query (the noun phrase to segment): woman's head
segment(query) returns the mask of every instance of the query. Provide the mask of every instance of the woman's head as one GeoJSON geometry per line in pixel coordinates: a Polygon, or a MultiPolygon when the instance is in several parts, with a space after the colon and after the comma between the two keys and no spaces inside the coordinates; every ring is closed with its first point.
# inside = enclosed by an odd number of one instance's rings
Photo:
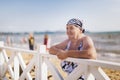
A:
{"type": "Polygon", "coordinates": [[[84,34],[84,29],[82,27],[82,22],[78,19],[72,18],[74,19],[71,19],[67,22],[66,29],[67,34],[70,39],[77,39],[83,32],[84,34]]]}
{"type": "Polygon", "coordinates": [[[82,31],[83,34],[85,30],[82,28],[83,24],[79,19],[73,18],[74,19],[70,19],[67,23],[67,27],[69,25],[73,25],[78,28],[82,31]]]}

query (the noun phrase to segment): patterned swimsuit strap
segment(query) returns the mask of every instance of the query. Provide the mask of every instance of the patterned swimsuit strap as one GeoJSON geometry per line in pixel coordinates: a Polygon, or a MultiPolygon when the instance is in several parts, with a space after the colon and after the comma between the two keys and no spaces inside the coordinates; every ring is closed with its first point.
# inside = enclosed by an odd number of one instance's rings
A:
{"type": "MultiPolygon", "coordinates": [[[[78,48],[78,50],[82,50],[83,44],[83,42],[80,42],[80,44],[78,48]]],[[[71,42],[70,40],[67,45],[65,50],[69,50],[69,49],[71,42]]]]}

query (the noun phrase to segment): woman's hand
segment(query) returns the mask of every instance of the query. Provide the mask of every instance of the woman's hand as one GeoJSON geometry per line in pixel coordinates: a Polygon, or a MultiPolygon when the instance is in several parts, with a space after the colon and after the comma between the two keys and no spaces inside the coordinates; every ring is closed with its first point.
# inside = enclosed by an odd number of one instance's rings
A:
{"type": "Polygon", "coordinates": [[[58,58],[62,60],[67,58],[68,57],[66,51],[62,50],[59,50],[56,55],[57,55],[58,58]]]}

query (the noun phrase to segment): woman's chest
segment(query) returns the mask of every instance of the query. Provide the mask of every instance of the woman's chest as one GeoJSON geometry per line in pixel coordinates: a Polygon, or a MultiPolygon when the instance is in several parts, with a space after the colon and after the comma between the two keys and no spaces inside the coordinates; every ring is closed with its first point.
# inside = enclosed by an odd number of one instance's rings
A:
{"type": "Polygon", "coordinates": [[[72,43],[68,46],[68,50],[81,50],[83,46],[83,43],[81,41],[80,43],[72,44],[72,43]]]}

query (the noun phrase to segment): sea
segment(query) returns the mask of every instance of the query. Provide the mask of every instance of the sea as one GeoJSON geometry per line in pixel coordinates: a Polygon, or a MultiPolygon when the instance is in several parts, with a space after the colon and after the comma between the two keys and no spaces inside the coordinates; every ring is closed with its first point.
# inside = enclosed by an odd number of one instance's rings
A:
{"type": "MultiPolygon", "coordinates": [[[[91,37],[93,39],[94,45],[96,49],[98,56],[97,60],[98,59],[99,60],[103,60],[116,62],[120,63],[120,31],[117,31],[113,32],[86,32],[85,35],[87,35],[91,37]]],[[[29,33],[4,33],[0,32],[0,41],[3,41],[5,44],[5,46],[10,46],[20,48],[29,49],[28,45],[28,41],[29,33]]],[[[44,40],[44,35],[47,34],[49,38],[50,42],[50,46],[61,42],[66,39],[67,39],[67,36],[65,32],[64,31],[60,31],[52,32],[47,31],[45,32],[34,32],[34,36],[36,48],[40,45],[43,44],[44,40]]]]}

